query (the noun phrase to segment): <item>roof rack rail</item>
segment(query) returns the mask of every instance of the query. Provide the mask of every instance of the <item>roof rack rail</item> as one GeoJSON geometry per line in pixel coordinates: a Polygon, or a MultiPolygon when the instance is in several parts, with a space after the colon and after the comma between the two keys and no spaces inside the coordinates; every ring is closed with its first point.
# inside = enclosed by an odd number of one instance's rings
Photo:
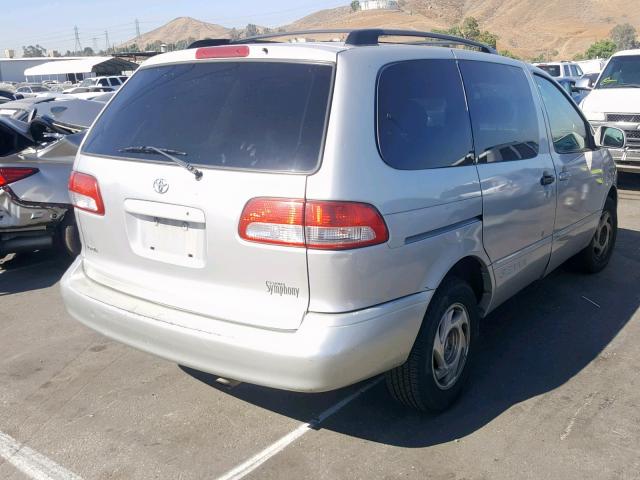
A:
{"type": "Polygon", "coordinates": [[[325,34],[348,34],[344,44],[352,46],[368,46],[380,44],[380,37],[390,36],[409,37],[437,40],[441,42],[424,42],[423,45],[455,45],[470,46],[478,49],[482,52],[496,54],[496,50],[488,45],[460,37],[444,34],[412,30],[390,29],[321,29],[317,30],[307,30],[287,32],[280,32],[260,35],[237,40],[221,39],[209,39],[199,40],[191,44],[188,48],[197,48],[207,46],[213,46],[233,44],[260,43],[270,43],[275,38],[325,34]]]}
{"type": "Polygon", "coordinates": [[[349,45],[361,46],[370,45],[376,45],[380,43],[380,37],[385,36],[390,36],[411,37],[440,40],[447,44],[456,45],[471,46],[478,49],[482,52],[496,54],[496,50],[488,45],[478,42],[460,37],[450,35],[430,32],[396,29],[363,29],[361,30],[353,30],[346,39],[345,43],[349,45]]]}

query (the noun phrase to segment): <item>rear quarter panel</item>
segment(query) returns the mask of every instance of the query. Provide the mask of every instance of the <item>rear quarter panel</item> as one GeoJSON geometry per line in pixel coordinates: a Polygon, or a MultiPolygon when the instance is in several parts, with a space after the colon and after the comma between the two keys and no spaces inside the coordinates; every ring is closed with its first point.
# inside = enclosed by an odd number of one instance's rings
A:
{"type": "Polygon", "coordinates": [[[487,265],[488,261],[482,245],[482,200],[476,166],[412,171],[395,170],[383,162],[378,151],[376,139],[376,87],[378,71],[386,64],[398,61],[425,58],[453,58],[451,50],[442,48],[393,47],[364,47],[339,53],[333,102],[323,162],[319,171],[307,179],[307,199],[360,201],[372,204],[382,213],[391,237],[386,244],[342,252],[308,251],[310,299],[309,310],[319,312],[340,312],[356,310],[422,291],[435,289],[452,266],[464,256],[475,256],[487,265]]]}

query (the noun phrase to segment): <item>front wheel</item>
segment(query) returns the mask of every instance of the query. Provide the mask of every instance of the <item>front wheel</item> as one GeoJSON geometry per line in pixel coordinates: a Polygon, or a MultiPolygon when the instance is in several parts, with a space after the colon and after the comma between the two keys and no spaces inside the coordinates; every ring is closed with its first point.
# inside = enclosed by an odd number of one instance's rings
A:
{"type": "Polygon", "coordinates": [[[386,378],[387,387],[391,395],[402,404],[424,411],[442,411],[449,407],[459,396],[467,380],[474,354],[478,328],[478,309],[475,294],[467,283],[455,277],[446,278],[436,292],[428,308],[420,331],[406,363],[388,372],[386,378]]]}
{"type": "Polygon", "coordinates": [[[586,273],[597,273],[604,269],[608,264],[612,255],[615,246],[617,235],[617,212],[616,205],[613,199],[607,198],[595,233],[591,241],[588,246],[574,257],[573,262],[579,269],[586,273]]]}

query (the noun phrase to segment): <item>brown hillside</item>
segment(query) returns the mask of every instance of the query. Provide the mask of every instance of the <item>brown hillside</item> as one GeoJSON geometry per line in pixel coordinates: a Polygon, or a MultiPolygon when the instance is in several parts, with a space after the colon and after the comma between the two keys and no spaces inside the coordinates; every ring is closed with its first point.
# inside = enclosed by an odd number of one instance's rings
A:
{"type": "MultiPolygon", "coordinates": [[[[498,48],[509,50],[525,58],[531,58],[540,54],[557,51],[556,59],[568,59],[585,50],[595,41],[607,37],[610,30],[618,23],[631,23],[640,31],[640,0],[405,0],[401,11],[381,10],[352,12],[349,6],[318,11],[284,27],[288,31],[327,28],[343,28],[390,27],[423,30],[446,28],[460,23],[465,17],[472,16],[479,20],[482,28],[499,35],[498,48]]],[[[230,29],[187,17],[180,17],[136,39],[127,40],[123,45],[137,44],[142,47],[157,41],[172,43],[191,38],[229,38],[230,29]]]]}
{"type": "Polygon", "coordinates": [[[229,38],[229,29],[215,24],[211,24],[188,17],[179,17],[160,27],[144,34],[139,37],[127,41],[122,44],[123,46],[127,45],[136,44],[141,48],[158,41],[165,43],[176,43],[181,40],[211,38],[229,38]]]}
{"type": "Polygon", "coordinates": [[[607,37],[610,30],[618,23],[632,23],[640,32],[640,11],[637,0],[405,0],[402,12],[379,10],[352,13],[349,7],[321,11],[301,19],[288,26],[295,29],[331,27],[339,28],[390,27],[420,29],[446,28],[461,22],[466,16],[474,16],[480,21],[481,27],[499,35],[498,48],[510,50],[523,57],[531,57],[554,50],[558,52],[557,58],[572,58],[576,53],[583,52],[594,41],[607,37]]]}

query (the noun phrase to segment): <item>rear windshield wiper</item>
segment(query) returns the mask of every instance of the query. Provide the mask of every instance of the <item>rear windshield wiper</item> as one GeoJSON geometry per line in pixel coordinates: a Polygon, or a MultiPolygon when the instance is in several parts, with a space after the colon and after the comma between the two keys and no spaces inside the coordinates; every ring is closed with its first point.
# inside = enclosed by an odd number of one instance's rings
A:
{"type": "Polygon", "coordinates": [[[175,157],[174,155],[186,156],[187,153],[181,151],[150,146],[130,146],[119,150],[120,152],[135,153],[158,154],[167,158],[187,170],[195,176],[196,180],[200,180],[204,174],[201,171],[189,163],[175,157]]]}

